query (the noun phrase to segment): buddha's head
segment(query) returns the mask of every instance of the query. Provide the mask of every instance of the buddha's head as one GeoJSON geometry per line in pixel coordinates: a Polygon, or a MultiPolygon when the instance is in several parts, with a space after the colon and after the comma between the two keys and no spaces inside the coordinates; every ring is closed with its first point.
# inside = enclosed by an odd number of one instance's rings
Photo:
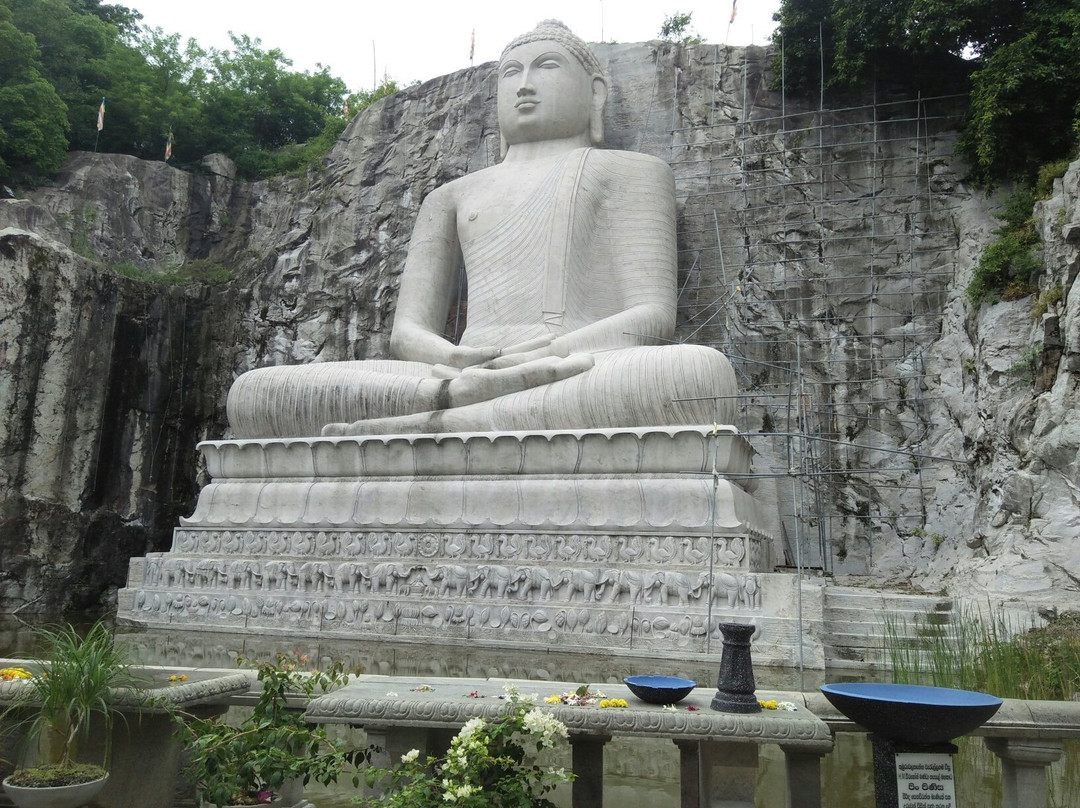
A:
{"type": "Polygon", "coordinates": [[[562,23],[556,20],[544,20],[535,29],[516,38],[507,45],[501,56],[498,71],[498,114],[503,155],[509,146],[519,143],[553,140],[585,135],[591,145],[600,146],[603,141],[603,109],[607,96],[607,82],[599,63],[585,42],[576,36],[562,23]]]}

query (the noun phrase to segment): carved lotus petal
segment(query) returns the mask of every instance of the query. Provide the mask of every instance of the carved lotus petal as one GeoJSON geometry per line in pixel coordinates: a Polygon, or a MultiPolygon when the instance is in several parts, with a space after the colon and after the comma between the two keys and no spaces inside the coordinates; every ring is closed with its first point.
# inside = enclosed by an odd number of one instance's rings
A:
{"type": "Polygon", "coordinates": [[[660,631],[670,628],[670,622],[666,617],[661,616],[653,619],[651,624],[646,620],[645,625],[660,631]]]}
{"type": "Polygon", "coordinates": [[[538,610],[533,613],[532,618],[533,623],[538,624],[544,624],[548,623],[549,618],[544,610],[538,610]]]}

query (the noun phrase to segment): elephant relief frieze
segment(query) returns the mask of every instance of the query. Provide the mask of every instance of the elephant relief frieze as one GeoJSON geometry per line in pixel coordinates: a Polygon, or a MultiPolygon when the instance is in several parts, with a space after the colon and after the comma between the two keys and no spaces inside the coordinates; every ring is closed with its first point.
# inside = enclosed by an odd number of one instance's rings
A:
{"type": "Polygon", "coordinates": [[[483,564],[477,567],[477,581],[474,591],[477,596],[483,598],[489,597],[492,593],[499,598],[503,598],[515,592],[520,584],[526,579],[527,573],[522,568],[512,568],[507,566],[483,564]]]}
{"type": "Polygon", "coordinates": [[[335,573],[338,591],[356,593],[361,591],[365,583],[370,584],[371,575],[368,563],[352,561],[341,562],[337,567],[335,573]]]}
{"type": "Polygon", "coordinates": [[[697,599],[703,590],[707,589],[709,581],[709,572],[703,572],[691,577],[689,573],[668,570],[658,573],[659,579],[659,603],[666,606],[672,593],[676,595],[679,607],[688,607],[691,598],[697,599]]]}
{"type": "Polygon", "coordinates": [[[611,570],[586,568],[563,569],[562,573],[567,589],[567,601],[574,600],[575,593],[580,595],[580,599],[585,602],[601,600],[607,586],[615,582],[616,576],[611,570]]]}
{"type": "Polygon", "coordinates": [[[518,594],[521,600],[530,600],[551,601],[554,592],[566,582],[567,571],[553,574],[547,567],[523,567],[524,576],[518,588],[518,594]]]}
{"type": "Polygon", "coordinates": [[[743,607],[758,610],[761,606],[761,598],[760,579],[755,575],[737,575],[727,572],[719,571],[714,574],[713,591],[713,599],[732,609],[743,607]]]}
{"type": "Polygon", "coordinates": [[[650,603],[653,590],[660,584],[663,573],[651,570],[631,569],[624,569],[619,571],[613,583],[609,599],[612,603],[618,601],[625,592],[628,596],[628,602],[633,604],[650,603]]]}
{"type": "Polygon", "coordinates": [[[381,591],[387,594],[399,594],[402,587],[402,583],[408,580],[416,567],[404,563],[382,562],[371,567],[370,585],[372,594],[377,594],[381,591]]]}
{"type": "Polygon", "coordinates": [[[274,560],[265,562],[263,569],[263,590],[285,590],[295,586],[298,579],[298,574],[295,562],[289,561],[274,560]]]}
{"type": "Polygon", "coordinates": [[[333,588],[335,568],[331,563],[324,561],[310,561],[301,563],[298,569],[298,585],[301,590],[307,592],[322,592],[333,588]]]}
{"type": "Polygon", "coordinates": [[[425,567],[426,581],[437,587],[437,596],[444,597],[448,596],[462,597],[470,593],[479,581],[479,575],[476,569],[463,565],[449,565],[442,565],[425,567]]]}

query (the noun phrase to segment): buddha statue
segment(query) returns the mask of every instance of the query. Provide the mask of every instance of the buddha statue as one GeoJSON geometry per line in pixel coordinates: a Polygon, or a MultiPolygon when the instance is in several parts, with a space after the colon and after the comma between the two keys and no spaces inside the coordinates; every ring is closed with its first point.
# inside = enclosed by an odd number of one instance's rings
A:
{"type": "Polygon", "coordinates": [[[503,161],[437,188],[423,201],[414,228],[399,291],[391,338],[394,359],[322,363],[255,369],[237,378],[228,396],[228,418],[236,438],[580,429],[731,423],[736,386],[731,365],[721,353],[707,347],[672,343],[676,316],[676,209],[673,173],[664,161],[638,153],[600,149],[608,84],[594,53],[561,23],[549,19],[507,45],[498,64],[498,111],[503,161]],[[467,275],[467,324],[457,345],[442,334],[462,261],[467,275]]]}

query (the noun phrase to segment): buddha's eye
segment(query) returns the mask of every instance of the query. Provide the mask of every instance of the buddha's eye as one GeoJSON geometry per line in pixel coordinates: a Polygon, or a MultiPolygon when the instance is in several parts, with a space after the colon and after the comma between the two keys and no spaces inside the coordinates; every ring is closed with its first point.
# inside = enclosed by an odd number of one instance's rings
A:
{"type": "Polygon", "coordinates": [[[561,63],[555,59],[547,59],[540,63],[539,67],[543,69],[556,69],[561,67],[561,63]]]}
{"type": "Polygon", "coordinates": [[[509,65],[504,67],[501,74],[501,78],[509,78],[518,75],[521,71],[520,66],[516,65],[509,65]]]}

